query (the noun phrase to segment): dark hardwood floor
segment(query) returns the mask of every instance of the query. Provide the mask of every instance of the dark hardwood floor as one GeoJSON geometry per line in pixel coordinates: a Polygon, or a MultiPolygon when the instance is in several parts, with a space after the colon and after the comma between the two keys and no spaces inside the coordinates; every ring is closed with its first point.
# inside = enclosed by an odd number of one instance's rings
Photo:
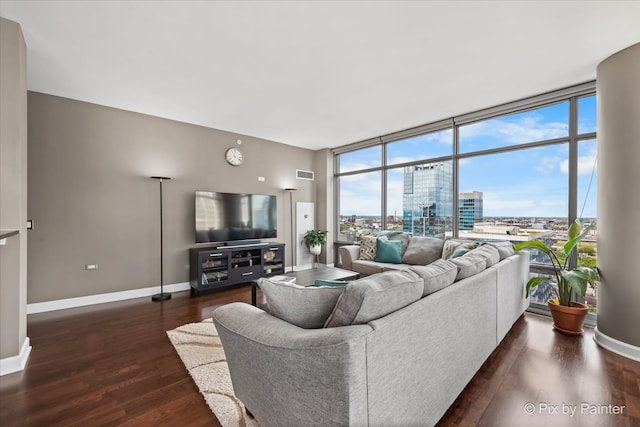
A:
{"type": "MultiPolygon", "coordinates": [[[[234,301],[250,302],[250,286],[240,288],[191,298],[188,292],[174,293],[171,300],[157,304],[146,298],[32,315],[28,319],[28,332],[33,348],[26,370],[0,377],[0,426],[80,426],[109,425],[154,426],[158,425],[219,426],[166,336],[165,332],[183,324],[207,319],[216,307],[234,301]]],[[[569,337],[552,331],[550,319],[530,314],[521,318],[441,420],[438,426],[640,426],[640,364],[601,349],[593,341],[593,331],[588,329],[583,337],[569,337]],[[623,411],[621,415],[602,414],[616,409],[615,405],[623,411]],[[561,413],[575,407],[574,416],[561,413]],[[582,404],[598,406],[583,408],[582,404]]]]}

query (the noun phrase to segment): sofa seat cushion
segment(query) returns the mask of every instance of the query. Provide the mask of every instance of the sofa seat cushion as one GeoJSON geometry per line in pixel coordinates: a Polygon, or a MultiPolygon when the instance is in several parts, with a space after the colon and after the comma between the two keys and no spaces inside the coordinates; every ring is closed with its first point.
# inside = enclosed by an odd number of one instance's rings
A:
{"type": "Polygon", "coordinates": [[[458,272],[458,266],[450,261],[439,259],[426,266],[411,266],[409,269],[420,276],[423,280],[424,283],[423,296],[425,296],[440,290],[454,283],[456,277],[458,272]]]}
{"type": "Polygon", "coordinates": [[[406,264],[419,265],[427,265],[441,258],[444,240],[436,238],[419,236],[414,236],[410,241],[406,251],[402,258],[402,262],[406,264]]]}
{"type": "Polygon", "coordinates": [[[317,287],[313,286],[305,287],[293,283],[274,281],[263,278],[257,281],[265,297],[269,308],[270,314],[296,326],[307,329],[322,328],[335,306],[345,287],[317,287]]]}
{"type": "Polygon", "coordinates": [[[456,258],[449,260],[453,263],[458,267],[458,271],[456,276],[455,281],[458,281],[474,275],[486,269],[486,260],[483,256],[479,255],[468,255],[467,255],[456,258]]]}
{"type": "Polygon", "coordinates": [[[366,276],[372,275],[383,271],[383,263],[378,263],[374,261],[362,260],[359,259],[352,262],[351,270],[359,273],[366,276]]]}
{"type": "Polygon", "coordinates": [[[500,255],[498,249],[490,245],[484,244],[480,246],[471,250],[462,256],[470,256],[477,255],[483,257],[486,261],[486,269],[496,264],[500,261],[500,255]]]}
{"type": "Polygon", "coordinates": [[[407,269],[402,271],[390,271],[377,274],[351,282],[347,285],[339,299],[325,325],[326,328],[362,324],[380,318],[398,310],[420,299],[424,288],[424,283],[421,277],[407,269]]]}
{"type": "Polygon", "coordinates": [[[352,263],[351,270],[359,273],[364,276],[368,276],[385,271],[396,270],[402,270],[407,269],[411,266],[407,264],[399,264],[385,263],[370,261],[354,260],[352,263]]]}

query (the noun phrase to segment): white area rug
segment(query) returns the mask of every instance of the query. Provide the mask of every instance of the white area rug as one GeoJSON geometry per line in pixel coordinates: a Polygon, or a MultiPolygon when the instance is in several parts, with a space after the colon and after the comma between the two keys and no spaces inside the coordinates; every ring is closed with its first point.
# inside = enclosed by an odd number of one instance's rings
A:
{"type": "Polygon", "coordinates": [[[217,332],[211,318],[199,323],[191,323],[167,332],[168,337],[197,386],[209,407],[223,427],[259,427],[259,423],[247,416],[243,405],[234,395],[225,355],[217,332]]]}

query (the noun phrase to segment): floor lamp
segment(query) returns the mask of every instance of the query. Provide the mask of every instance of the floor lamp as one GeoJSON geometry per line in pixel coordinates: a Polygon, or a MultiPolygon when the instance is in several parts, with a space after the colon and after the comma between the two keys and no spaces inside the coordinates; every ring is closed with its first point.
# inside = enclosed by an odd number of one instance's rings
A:
{"type": "Polygon", "coordinates": [[[298,189],[292,188],[285,188],[285,191],[289,191],[290,201],[290,225],[291,231],[290,229],[291,235],[290,237],[291,241],[291,271],[294,271],[294,243],[293,245],[294,237],[294,213],[292,197],[293,192],[298,189]]]}
{"type": "Polygon", "coordinates": [[[152,296],[152,301],[163,301],[171,299],[171,293],[164,293],[163,290],[163,180],[168,180],[172,178],[166,177],[156,176],[152,176],[149,178],[159,180],[160,202],[160,276],[161,292],[152,296]]]}

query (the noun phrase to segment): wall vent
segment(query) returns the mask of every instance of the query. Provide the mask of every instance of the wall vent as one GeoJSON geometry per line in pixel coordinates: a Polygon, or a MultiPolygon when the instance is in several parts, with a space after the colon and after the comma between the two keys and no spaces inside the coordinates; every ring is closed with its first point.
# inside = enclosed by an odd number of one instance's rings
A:
{"type": "Polygon", "coordinates": [[[312,171],[298,170],[297,168],[296,173],[296,178],[299,179],[305,180],[309,180],[313,181],[314,179],[314,172],[312,171]]]}

